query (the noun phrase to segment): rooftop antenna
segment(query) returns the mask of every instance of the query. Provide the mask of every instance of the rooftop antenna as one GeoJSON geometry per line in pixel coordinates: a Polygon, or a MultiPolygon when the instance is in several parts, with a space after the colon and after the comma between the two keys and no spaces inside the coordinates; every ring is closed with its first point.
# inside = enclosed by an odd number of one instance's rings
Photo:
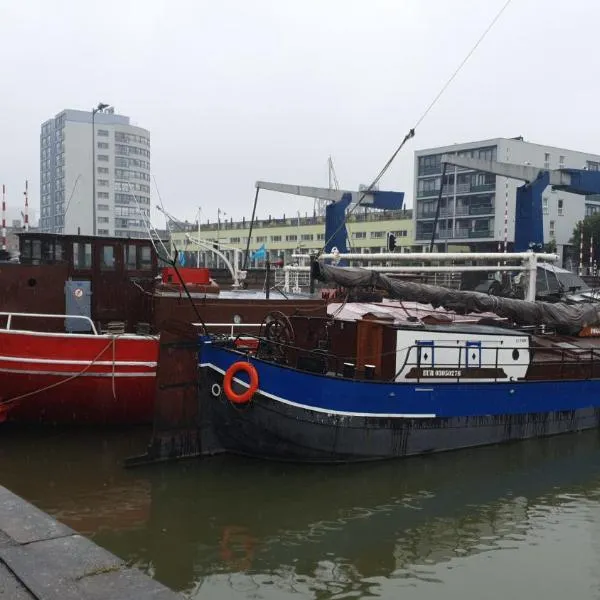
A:
{"type": "Polygon", "coordinates": [[[2,232],[1,230],[2,238],[2,250],[7,250],[7,241],[6,218],[6,213],[5,190],[5,186],[3,183],[2,188],[2,232]]]}
{"type": "Polygon", "coordinates": [[[25,180],[25,189],[24,193],[25,201],[24,225],[25,231],[28,232],[29,230],[29,223],[28,202],[28,182],[29,181],[25,180]]]}

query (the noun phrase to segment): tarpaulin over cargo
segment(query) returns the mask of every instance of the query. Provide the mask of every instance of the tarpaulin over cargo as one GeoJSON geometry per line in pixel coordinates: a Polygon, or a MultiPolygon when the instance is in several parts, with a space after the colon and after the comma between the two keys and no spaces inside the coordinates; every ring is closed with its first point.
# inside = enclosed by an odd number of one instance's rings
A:
{"type": "Polygon", "coordinates": [[[331,282],[344,287],[374,287],[387,292],[392,298],[429,304],[435,308],[439,307],[460,314],[491,312],[501,317],[506,318],[518,325],[545,325],[565,334],[576,335],[585,327],[600,325],[600,304],[595,303],[572,305],[505,298],[472,291],[459,291],[431,285],[401,281],[370,269],[349,267],[341,268],[314,262],[313,267],[313,276],[324,282],[331,282]]]}

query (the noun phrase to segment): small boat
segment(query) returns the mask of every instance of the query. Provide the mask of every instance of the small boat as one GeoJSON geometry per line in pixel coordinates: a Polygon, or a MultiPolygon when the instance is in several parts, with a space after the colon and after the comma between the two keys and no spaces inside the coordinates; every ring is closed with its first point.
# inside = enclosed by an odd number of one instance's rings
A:
{"type": "Polygon", "coordinates": [[[191,298],[218,298],[220,291],[219,285],[211,278],[209,269],[205,268],[187,268],[181,267],[176,270],[172,267],[166,267],[162,269],[160,279],[154,287],[154,295],[158,297],[169,297],[184,298],[189,293],[191,298]]]}
{"type": "Polygon", "coordinates": [[[384,290],[391,298],[441,307],[447,312],[426,320],[418,318],[407,308],[403,319],[376,310],[349,321],[338,317],[327,319],[293,316],[271,325],[277,336],[259,336],[255,345],[242,347],[229,337],[204,337],[201,341],[200,358],[201,401],[223,450],[262,458],[308,462],[347,462],[388,459],[596,428],[600,421],[600,313],[597,303],[571,305],[505,298],[400,281],[367,269],[348,269],[319,265],[321,279],[346,286],[365,285],[384,290]]]}
{"type": "Polygon", "coordinates": [[[158,351],[158,336],[129,334],[117,331],[98,333],[94,324],[87,316],[75,316],[1,312],[0,318],[3,322],[0,332],[0,419],[30,423],[77,424],[138,424],[151,422],[153,417],[158,351]],[[35,330],[35,322],[42,324],[73,319],[88,320],[92,334],[68,333],[35,330]],[[16,321],[21,325],[18,329],[13,328],[16,321]]]}

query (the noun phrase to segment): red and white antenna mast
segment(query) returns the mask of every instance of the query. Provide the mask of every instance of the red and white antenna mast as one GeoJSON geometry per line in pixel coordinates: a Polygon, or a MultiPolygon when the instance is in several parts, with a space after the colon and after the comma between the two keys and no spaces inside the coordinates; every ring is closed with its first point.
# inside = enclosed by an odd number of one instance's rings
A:
{"type": "Polygon", "coordinates": [[[7,241],[6,218],[6,211],[5,190],[5,186],[3,183],[2,188],[2,228],[1,232],[2,238],[2,250],[7,250],[7,241]]]}
{"type": "Polygon", "coordinates": [[[28,203],[28,182],[26,179],[25,184],[25,189],[24,193],[25,201],[24,227],[26,233],[29,229],[29,224],[28,203]]]}

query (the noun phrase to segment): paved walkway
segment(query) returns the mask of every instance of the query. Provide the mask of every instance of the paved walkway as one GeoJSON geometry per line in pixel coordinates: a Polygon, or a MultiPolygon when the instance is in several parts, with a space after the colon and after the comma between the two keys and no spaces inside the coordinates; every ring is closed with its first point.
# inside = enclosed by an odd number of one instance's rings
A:
{"type": "Polygon", "coordinates": [[[0,600],[133,600],[181,600],[182,596],[170,590],[136,569],[126,567],[123,561],[44,513],[0,485],[0,600]]]}

